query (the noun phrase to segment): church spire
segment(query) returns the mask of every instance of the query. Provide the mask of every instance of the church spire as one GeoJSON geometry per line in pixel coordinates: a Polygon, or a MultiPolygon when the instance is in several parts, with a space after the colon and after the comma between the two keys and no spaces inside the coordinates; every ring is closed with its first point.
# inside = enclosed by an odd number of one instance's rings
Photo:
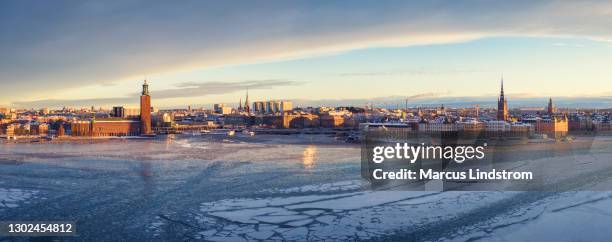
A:
{"type": "Polygon", "coordinates": [[[555,113],[556,111],[556,110],[553,103],[552,98],[549,98],[549,101],[547,107],[547,113],[551,115],[555,113]]]}
{"type": "Polygon", "coordinates": [[[504,95],[504,82],[503,75],[502,73],[501,80],[501,93],[500,93],[503,98],[504,95]]]}
{"type": "Polygon", "coordinates": [[[248,94],[248,88],[246,91],[246,97],[244,107],[246,112],[249,113],[250,113],[249,99],[248,94]]]}
{"type": "Polygon", "coordinates": [[[509,116],[507,100],[506,100],[504,92],[503,74],[502,73],[501,82],[501,86],[500,95],[498,101],[498,105],[497,116],[498,120],[502,121],[506,121],[509,120],[509,116]]]}

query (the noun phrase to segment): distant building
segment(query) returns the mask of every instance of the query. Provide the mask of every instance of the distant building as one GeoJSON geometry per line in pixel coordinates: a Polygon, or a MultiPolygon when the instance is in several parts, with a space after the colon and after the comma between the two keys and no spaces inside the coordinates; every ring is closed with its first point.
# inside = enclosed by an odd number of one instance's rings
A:
{"type": "Polygon", "coordinates": [[[464,121],[458,122],[456,123],[457,127],[458,130],[466,132],[480,132],[485,131],[486,127],[486,125],[485,123],[474,120],[470,121],[464,121]]]}
{"type": "Polygon", "coordinates": [[[111,114],[111,117],[116,117],[120,118],[131,119],[140,118],[140,109],[136,108],[127,108],[122,106],[113,107],[111,114]]]}
{"type": "Polygon", "coordinates": [[[608,122],[601,122],[597,121],[599,122],[593,122],[593,129],[598,132],[612,132],[612,123],[608,122]]]}
{"type": "Polygon", "coordinates": [[[57,131],[57,136],[59,136],[60,137],[65,135],[65,131],[64,124],[62,123],[60,123],[58,128],[57,131]]]}
{"type": "Polygon", "coordinates": [[[119,118],[108,118],[104,119],[98,119],[90,121],[80,121],[72,122],[71,124],[72,136],[94,136],[98,137],[113,136],[136,136],[141,134],[140,130],[141,128],[141,121],[135,120],[127,120],[119,118]]]}
{"type": "Polygon", "coordinates": [[[522,114],[524,114],[535,115],[540,114],[545,112],[545,108],[541,107],[520,107],[519,109],[518,107],[518,112],[522,114]]]}
{"type": "Polygon", "coordinates": [[[457,126],[456,124],[452,123],[419,123],[418,126],[418,131],[421,132],[433,133],[438,132],[447,132],[458,131],[457,126]]]}
{"type": "Polygon", "coordinates": [[[249,114],[251,113],[251,111],[249,101],[248,90],[247,88],[246,95],[244,111],[249,114]]]}
{"type": "Polygon", "coordinates": [[[0,114],[7,115],[11,113],[11,109],[10,108],[0,107],[0,114]]]}
{"type": "Polygon", "coordinates": [[[283,100],[280,101],[275,100],[271,101],[262,101],[254,102],[253,105],[253,110],[255,113],[266,114],[284,113],[293,110],[293,105],[291,101],[287,101],[283,100]]]}
{"type": "Polygon", "coordinates": [[[4,131],[5,134],[7,139],[15,139],[16,137],[15,131],[16,127],[16,125],[14,124],[10,124],[8,125],[7,125],[4,131]]]}
{"type": "Polygon", "coordinates": [[[271,115],[263,117],[262,124],[268,126],[276,128],[294,128],[298,129],[303,128],[315,128],[320,127],[320,120],[318,115],[310,114],[285,114],[281,115],[271,115]]]}
{"type": "Polygon", "coordinates": [[[552,98],[551,99],[550,97],[549,102],[547,106],[547,113],[551,115],[555,114],[557,111],[553,103],[552,98]]]}
{"type": "Polygon", "coordinates": [[[48,133],[49,128],[48,124],[44,123],[35,123],[30,126],[30,133],[31,135],[35,135],[46,136],[48,133]]]}
{"type": "Polygon", "coordinates": [[[133,111],[130,110],[123,107],[113,107],[113,118],[95,118],[90,121],[75,121],[70,123],[71,131],[73,136],[132,136],[152,134],[151,99],[148,88],[148,84],[146,79],[142,87],[142,93],[140,99],[140,115],[134,118],[133,111]]]}
{"type": "Polygon", "coordinates": [[[497,120],[500,121],[508,121],[509,119],[508,105],[504,93],[503,78],[502,76],[501,85],[501,90],[500,95],[498,101],[497,120]]]}
{"type": "Polygon", "coordinates": [[[223,117],[223,125],[233,125],[240,126],[250,124],[248,123],[249,119],[249,116],[238,114],[228,114],[223,117]]]}
{"type": "Polygon", "coordinates": [[[222,114],[231,114],[233,109],[230,107],[225,106],[225,104],[214,104],[213,108],[215,113],[222,114]]]}
{"type": "Polygon", "coordinates": [[[536,119],[535,126],[535,131],[538,133],[546,134],[552,137],[556,137],[557,138],[562,137],[566,135],[569,129],[569,123],[567,117],[553,117],[550,119],[536,119]]]}
{"type": "Polygon", "coordinates": [[[326,128],[336,128],[344,126],[345,122],[345,118],[341,116],[337,115],[322,115],[320,118],[321,127],[326,128]]]}
{"type": "Polygon", "coordinates": [[[506,132],[511,131],[511,124],[505,121],[488,121],[490,122],[486,122],[486,131],[491,132],[506,132]]]}

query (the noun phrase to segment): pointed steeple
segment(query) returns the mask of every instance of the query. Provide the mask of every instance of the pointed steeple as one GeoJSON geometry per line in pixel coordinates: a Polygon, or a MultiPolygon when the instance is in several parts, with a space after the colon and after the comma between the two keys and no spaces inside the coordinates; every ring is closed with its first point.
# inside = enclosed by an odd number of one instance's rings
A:
{"type": "Polygon", "coordinates": [[[246,91],[246,97],[244,107],[245,107],[245,111],[248,113],[250,113],[249,99],[248,94],[248,88],[246,91]]]}
{"type": "Polygon", "coordinates": [[[508,107],[504,92],[503,74],[502,73],[501,80],[501,86],[500,95],[498,101],[498,107],[497,116],[498,120],[503,121],[507,121],[509,118],[508,107]]]}
{"type": "Polygon", "coordinates": [[[238,111],[242,111],[242,98],[240,98],[239,104],[238,111]]]}
{"type": "Polygon", "coordinates": [[[501,93],[500,93],[503,98],[504,95],[504,84],[503,75],[502,73],[501,80],[501,93]]]}
{"type": "Polygon", "coordinates": [[[547,106],[547,113],[552,115],[553,114],[556,112],[552,99],[553,98],[549,98],[549,102],[547,106]]]}

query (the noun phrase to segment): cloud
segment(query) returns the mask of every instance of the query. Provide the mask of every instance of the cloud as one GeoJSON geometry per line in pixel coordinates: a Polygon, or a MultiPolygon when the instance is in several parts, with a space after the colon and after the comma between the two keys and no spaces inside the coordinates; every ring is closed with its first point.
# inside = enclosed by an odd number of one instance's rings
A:
{"type": "Polygon", "coordinates": [[[503,1],[493,2],[471,1],[316,1],[252,0],[222,1],[119,1],[86,1],[3,1],[0,10],[0,82],[2,99],[13,100],[20,97],[25,92],[44,92],[71,87],[86,86],[139,78],[148,75],[198,69],[214,66],[301,57],[370,47],[415,45],[464,41],[491,36],[582,36],[595,39],[612,39],[612,18],[610,14],[612,2],[602,1],[503,1]]]}
{"type": "Polygon", "coordinates": [[[553,43],[552,45],[556,47],[569,47],[578,48],[582,48],[585,46],[581,44],[562,43],[553,43]]]}
{"type": "MultiPolygon", "coordinates": [[[[151,92],[151,97],[157,100],[173,98],[194,97],[198,97],[216,94],[221,94],[230,93],[238,91],[262,89],[269,89],[282,86],[298,85],[298,82],[283,80],[274,80],[251,80],[235,82],[186,82],[177,84],[175,89],[155,90],[151,92]]],[[[133,104],[138,102],[139,93],[133,93],[127,97],[109,98],[81,99],[51,99],[31,101],[13,102],[12,106],[24,108],[32,108],[51,107],[55,108],[67,106],[68,107],[81,107],[111,105],[120,105],[133,104]]]]}
{"type": "Polygon", "coordinates": [[[177,84],[178,89],[168,89],[154,92],[155,97],[160,99],[186,97],[196,97],[214,94],[218,94],[229,93],[239,91],[261,89],[269,89],[277,87],[297,85],[297,82],[285,80],[251,80],[253,81],[231,82],[205,82],[203,83],[189,82],[177,84]]]}
{"type": "Polygon", "coordinates": [[[406,98],[409,99],[416,99],[431,98],[438,97],[443,95],[445,94],[439,93],[435,93],[432,92],[428,93],[424,93],[413,95],[406,98]]]}
{"type": "Polygon", "coordinates": [[[432,68],[428,68],[422,67],[424,68],[406,69],[401,69],[381,71],[369,72],[356,72],[340,73],[335,75],[342,76],[374,76],[372,77],[379,76],[402,75],[422,76],[423,75],[437,75],[460,74],[483,73],[488,71],[481,70],[465,69],[452,69],[432,68]]]}

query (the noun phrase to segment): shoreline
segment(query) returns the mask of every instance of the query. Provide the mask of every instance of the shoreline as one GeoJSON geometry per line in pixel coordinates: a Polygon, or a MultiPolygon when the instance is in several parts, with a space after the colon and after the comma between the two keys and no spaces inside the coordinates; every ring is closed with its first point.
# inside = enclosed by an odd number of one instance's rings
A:
{"type": "MultiPolygon", "coordinates": [[[[332,144],[355,145],[361,145],[361,143],[354,143],[339,139],[343,136],[336,136],[331,134],[315,133],[283,134],[261,134],[254,136],[224,136],[194,135],[185,133],[183,134],[174,134],[151,136],[122,136],[88,137],[76,137],[68,136],[51,139],[43,137],[19,137],[15,140],[8,140],[4,137],[0,138],[0,144],[30,144],[79,143],[91,143],[118,140],[132,141],[137,140],[164,140],[175,137],[179,138],[198,137],[207,140],[216,140],[230,142],[261,143],[268,143],[271,141],[277,141],[278,143],[295,144],[332,144]]],[[[580,134],[574,135],[572,141],[548,140],[531,139],[526,143],[518,143],[502,146],[520,146],[546,144],[559,144],[572,143],[595,142],[612,142],[612,135],[607,135],[580,134]]]]}

